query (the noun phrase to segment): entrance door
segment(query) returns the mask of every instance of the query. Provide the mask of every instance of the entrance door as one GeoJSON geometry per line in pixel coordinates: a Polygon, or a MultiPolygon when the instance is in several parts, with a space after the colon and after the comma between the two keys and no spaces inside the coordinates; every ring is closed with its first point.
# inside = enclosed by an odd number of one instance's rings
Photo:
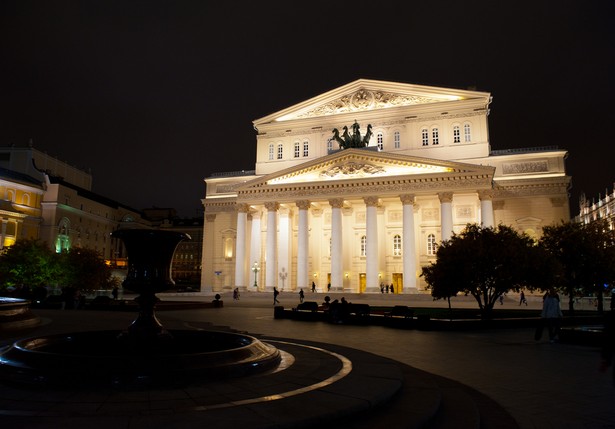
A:
{"type": "Polygon", "coordinates": [[[397,293],[402,293],[403,287],[403,273],[392,273],[392,281],[394,288],[394,292],[397,293]]]}
{"type": "Polygon", "coordinates": [[[360,273],[359,276],[359,280],[360,282],[359,287],[359,291],[360,293],[364,293],[366,288],[366,273],[360,273]]]}

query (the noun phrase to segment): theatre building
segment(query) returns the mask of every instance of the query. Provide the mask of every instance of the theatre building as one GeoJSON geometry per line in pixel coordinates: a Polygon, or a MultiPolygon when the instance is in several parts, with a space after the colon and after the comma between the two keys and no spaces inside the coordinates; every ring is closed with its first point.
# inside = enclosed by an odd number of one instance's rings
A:
{"type": "MultiPolygon", "coordinates": [[[[256,161],[255,170],[215,174],[205,179],[202,292],[215,292],[235,289],[268,292],[275,287],[284,291],[310,290],[314,282],[318,291],[357,293],[380,293],[382,285],[393,285],[395,293],[420,293],[426,291],[420,268],[434,261],[438,244],[471,223],[493,226],[501,223],[539,238],[543,226],[569,220],[568,189],[571,181],[565,170],[566,151],[553,146],[491,151],[488,129],[491,93],[360,79],[253,122],[256,130],[256,161]]],[[[517,124],[511,124],[511,133],[521,132],[517,124]]]]}

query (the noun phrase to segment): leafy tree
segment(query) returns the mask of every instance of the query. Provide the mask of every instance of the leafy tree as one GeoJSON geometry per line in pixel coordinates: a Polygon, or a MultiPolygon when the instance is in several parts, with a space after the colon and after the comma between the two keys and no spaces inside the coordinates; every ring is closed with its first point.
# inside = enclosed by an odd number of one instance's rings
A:
{"type": "Polygon", "coordinates": [[[555,286],[569,297],[569,311],[574,312],[574,298],[580,296],[596,296],[598,300],[598,310],[603,312],[603,296],[606,291],[612,290],[615,279],[615,231],[609,228],[607,220],[596,220],[588,224],[574,223],[564,223],[543,228],[543,234],[539,242],[541,246],[557,258],[563,268],[560,282],[555,286]]]}
{"type": "Polygon", "coordinates": [[[451,239],[443,242],[438,248],[436,262],[422,268],[422,273],[434,298],[438,299],[449,298],[459,293],[469,294],[476,299],[483,319],[491,318],[494,305],[502,294],[524,288],[531,290],[544,287],[550,283],[557,268],[549,254],[535,245],[534,241],[525,234],[520,234],[509,226],[485,227],[469,223],[461,233],[453,235],[451,239]]]}
{"type": "Polygon", "coordinates": [[[20,240],[8,247],[2,250],[0,257],[0,277],[3,288],[14,287],[23,291],[24,296],[28,296],[29,292],[37,288],[43,287],[57,280],[61,270],[55,253],[50,250],[45,243],[32,239],[20,240]]]}
{"type": "Polygon", "coordinates": [[[62,281],[63,284],[75,290],[87,290],[106,289],[110,287],[112,283],[111,269],[106,265],[104,260],[100,254],[95,250],[84,248],[73,248],[68,251],[61,254],[60,258],[63,270],[62,281]]]}

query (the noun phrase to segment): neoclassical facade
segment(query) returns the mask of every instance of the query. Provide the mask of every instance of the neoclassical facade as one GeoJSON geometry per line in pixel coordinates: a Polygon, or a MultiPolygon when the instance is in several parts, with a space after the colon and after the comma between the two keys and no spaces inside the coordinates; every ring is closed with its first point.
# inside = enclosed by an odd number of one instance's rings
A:
{"type": "Polygon", "coordinates": [[[345,291],[351,293],[380,293],[381,284],[392,285],[396,293],[417,293],[425,290],[420,268],[434,261],[438,243],[463,229],[468,222],[492,226],[503,223],[538,237],[543,226],[569,219],[568,189],[571,181],[565,170],[566,151],[553,147],[491,151],[488,132],[490,93],[360,79],[253,122],[257,133],[255,170],[216,174],[206,178],[205,210],[201,291],[214,292],[235,288],[258,291],[311,289],[313,282],[319,291],[345,291]]]}

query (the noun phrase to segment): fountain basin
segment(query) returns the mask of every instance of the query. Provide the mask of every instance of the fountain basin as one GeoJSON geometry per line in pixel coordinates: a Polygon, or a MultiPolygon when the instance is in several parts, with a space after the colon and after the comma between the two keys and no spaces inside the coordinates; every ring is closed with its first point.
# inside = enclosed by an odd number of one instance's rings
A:
{"type": "Polygon", "coordinates": [[[30,301],[25,299],[6,297],[0,297],[0,332],[4,330],[12,330],[32,327],[40,324],[41,322],[40,318],[32,313],[30,309],[30,301]]]}
{"type": "Polygon", "coordinates": [[[109,386],[122,387],[179,386],[223,378],[243,376],[266,371],[276,368],[281,359],[279,350],[249,335],[215,331],[171,330],[169,340],[144,343],[136,343],[123,337],[121,331],[93,331],[44,336],[19,340],[0,350],[0,380],[29,385],[68,386],[109,386]]]}

